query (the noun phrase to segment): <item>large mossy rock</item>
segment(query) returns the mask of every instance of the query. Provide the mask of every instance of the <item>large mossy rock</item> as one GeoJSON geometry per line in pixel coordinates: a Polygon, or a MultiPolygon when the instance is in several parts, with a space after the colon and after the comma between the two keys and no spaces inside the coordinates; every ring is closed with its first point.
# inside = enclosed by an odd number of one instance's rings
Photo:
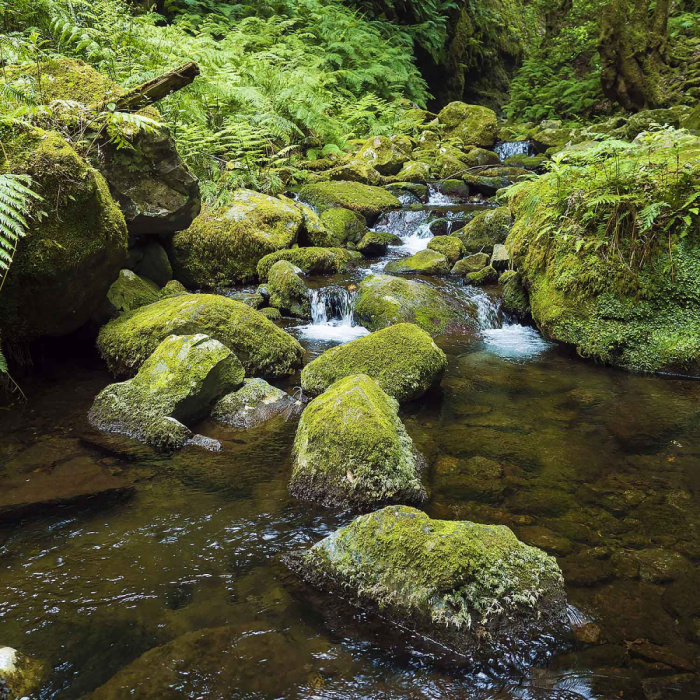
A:
{"type": "Polygon", "coordinates": [[[491,254],[495,245],[504,243],[513,224],[513,219],[509,207],[498,207],[498,208],[479,213],[461,230],[454,234],[462,243],[467,253],[482,253],[491,254]]]}
{"type": "Polygon", "coordinates": [[[358,287],[354,308],[354,315],[357,321],[370,330],[378,330],[402,323],[411,323],[417,325],[432,336],[442,335],[446,332],[475,327],[476,310],[465,302],[444,294],[438,289],[425,282],[405,279],[389,275],[370,275],[363,280],[358,287]]]}
{"type": "Polygon", "coordinates": [[[104,326],[98,337],[97,345],[110,370],[117,376],[132,376],[163,340],[171,335],[187,335],[203,333],[217,340],[233,351],[242,362],[248,376],[282,376],[291,373],[302,364],[303,349],[297,341],[248,305],[217,295],[178,294],[123,315],[104,326]]]}
{"type": "Polygon", "coordinates": [[[192,435],[187,425],[206,417],[215,400],[240,387],[244,382],[245,370],[237,357],[223,344],[203,334],[184,336],[170,336],[163,341],[141,367],[134,378],[124,382],[107,386],[97,397],[89,413],[89,420],[94,427],[105,432],[123,434],[162,449],[180,449],[192,435]]]}
{"type": "Polygon", "coordinates": [[[531,661],[528,655],[539,647],[542,652],[564,631],[566,623],[566,601],[563,578],[555,559],[540,550],[521,543],[509,528],[468,522],[433,520],[421,511],[405,506],[390,506],[379,511],[359,517],[291,561],[294,569],[310,584],[332,594],[338,594],[364,609],[379,613],[392,624],[400,624],[440,642],[474,660],[483,660],[510,655],[518,659],[531,661]]]}
{"type": "Polygon", "coordinates": [[[291,202],[241,188],[234,194],[230,205],[216,209],[206,208],[188,229],[177,234],[173,237],[170,254],[175,277],[190,288],[213,288],[256,280],[258,262],[265,256],[293,245],[303,224],[303,213],[291,202]]]}
{"type": "Polygon", "coordinates": [[[261,378],[245,379],[243,387],[222,397],[216,404],[212,412],[212,418],[218,422],[236,429],[243,430],[254,428],[279,415],[293,412],[297,402],[284,391],[272,386],[261,378]]]}
{"type": "Polygon", "coordinates": [[[0,173],[28,174],[33,180],[32,188],[44,199],[35,205],[35,212],[45,210],[47,215],[32,219],[26,236],[20,241],[1,293],[0,314],[0,332],[6,341],[15,342],[29,341],[42,336],[63,336],[81,327],[98,311],[110,286],[117,278],[126,261],[127,230],[123,216],[110,194],[104,178],[93,168],[58,134],[37,129],[15,130],[4,142],[0,155],[0,173]]]}
{"type": "Polygon", "coordinates": [[[412,441],[398,416],[399,403],[386,394],[375,381],[366,375],[359,374],[341,379],[308,405],[301,417],[294,444],[294,465],[289,489],[294,497],[340,508],[376,506],[387,503],[420,501],[426,497],[419,476],[421,458],[417,457],[412,441]]]}
{"type": "Polygon", "coordinates": [[[161,297],[160,291],[156,284],[150,280],[141,277],[130,270],[122,270],[117,279],[109,288],[107,295],[110,311],[117,313],[127,312],[158,301],[161,297]]]}
{"type": "Polygon", "coordinates": [[[308,288],[301,277],[302,270],[286,260],[281,260],[272,266],[268,274],[267,288],[270,295],[269,300],[270,306],[279,309],[282,314],[295,316],[301,318],[310,318],[311,312],[308,288]]]}
{"type": "Polygon", "coordinates": [[[365,216],[370,221],[387,211],[400,208],[401,204],[397,197],[381,187],[375,187],[353,182],[338,181],[313,184],[305,186],[300,192],[300,199],[321,210],[329,209],[335,207],[341,207],[365,216]]]}
{"type": "Polygon", "coordinates": [[[365,143],[354,158],[369,165],[382,175],[388,176],[396,175],[401,171],[404,164],[410,159],[413,148],[409,137],[401,135],[396,135],[391,137],[377,136],[370,139],[365,143]]]}
{"type": "Polygon", "coordinates": [[[302,388],[308,395],[317,396],[338,380],[355,374],[366,374],[376,381],[385,392],[400,402],[409,401],[420,397],[432,386],[439,383],[447,365],[446,356],[429,335],[415,325],[404,323],[387,328],[326,351],[303,369],[301,377],[302,388]]]}
{"type": "Polygon", "coordinates": [[[492,147],[496,142],[498,131],[498,124],[495,112],[487,107],[466,104],[462,102],[454,102],[449,104],[440,111],[438,118],[445,127],[447,135],[454,138],[459,138],[466,145],[471,145],[488,148],[492,147]]]}
{"type": "Polygon", "coordinates": [[[380,257],[386,255],[389,246],[395,246],[402,245],[402,239],[395,234],[385,232],[369,231],[357,245],[358,252],[367,257],[380,257]]]}
{"type": "Polygon", "coordinates": [[[445,255],[434,250],[426,249],[406,258],[402,258],[389,262],[385,267],[386,273],[393,275],[444,275],[449,273],[450,269],[450,265],[445,255]]]}
{"type": "Polygon", "coordinates": [[[453,266],[465,253],[464,247],[458,237],[448,235],[446,236],[436,236],[428,243],[428,250],[435,251],[445,256],[450,266],[453,266]]]}
{"type": "Polygon", "coordinates": [[[366,221],[363,215],[342,207],[332,207],[321,212],[320,218],[324,226],[328,232],[328,241],[327,245],[336,246],[344,246],[350,243],[356,243],[360,241],[367,231],[366,221]]]}
{"type": "MultiPolygon", "coordinates": [[[[119,148],[104,134],[95,134],[89,131],[87,137],[95,137],[99,148],[92,148],[89,156],[93,165],[105,176],[113,197],[119,204],[125,217],[130,235],[167,234],[187,228],[199,212],[201,204],[199,185],[179,156],[174,141],[166,127],[145,131],[129,124],[127,129],[132,148],[119,148]]],[[[89,106],[117,97],[126,91],[79,59],[60,58],[41,62],[39,66],[41,90],[37,90],[46,104],[56,100],[71,100],[89,106]]],[[[17,67],[19,80],[26,80],[29,76],[36,83],[37,66],[25,66],[17,67]]],[[[159,123],[163,119],[152,106],[143,111],[145,116],[159,123]]],[[[9,83],[13,79],[10,70],[9,83]]]]}
{"type": "Polygon", "coordinates": [[[257,266],[257,275],[262,282],[266,281],[271,268],[278,262],[282,260],[288,261],[302,270],[305,274],[316,275],[333,274],[346,271],[363,258],[360,253],[341,248],[308,247],[310,248],[303,248],[285,249],[266,256],[260,260],[257,266]]]}

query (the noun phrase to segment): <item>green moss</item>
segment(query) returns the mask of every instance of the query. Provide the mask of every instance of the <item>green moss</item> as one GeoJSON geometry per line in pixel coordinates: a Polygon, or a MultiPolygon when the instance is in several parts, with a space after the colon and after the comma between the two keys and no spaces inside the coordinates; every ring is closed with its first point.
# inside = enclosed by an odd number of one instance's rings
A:
{"type": "Polygon", "coordinates": [[[377,136],[370,139],[365,143],[356,155],[355,159],[372,167],[379,173],[386,176],[395,175],[401,171],[402,167],[410,158],[412,150],[411,140],[405,135],[396,135],[391,137],[377,136]]]}
{"type": "Polygon", "coordinates": [[[267,255],[294,244],[303,221],[302,211],[290,202],[246,190],[239,190],[234,194],[231,206],[217,209],[205,209],[187,230],[176,233],[171,244],[171,258],[175,277],[191,288],[213,288],[255,280],[257,263],[267,255]]]}
{"type": "Polygon", "coordinates": [[[511,155],[504,161],[504,165],[528,170],[539,170],[548,160],[544,155],[538,155],[530,156],[523,154],[511,155]]]}
{"type": "Polygon", "coordinates": [[[463,277],[471,273],[478,272],[488,266],[490,261],[490,256],[485,253],[475,253],[457,262],[451,271],[451,274],[458,275],[463,277]]]}
{"type": "Polygon", "coordinates": [[[360,253],[368,257],[379,257],[386,254],[389,246],[402,245],[402,239],[393,233],[369,231],[358,244],[357,248],[360,253]]]}
{"type": "Polygon", "coordinates": [[[322,393],[331,385],[340,379],[357,374],[366,374],[375,380],[386,393],[401,402],[413,400],[420,397],[433,385],[439,382],[447,364],[446,356],[423,330],[412,324],[399,324],[371,334],[325,352],[304,368],[301,376],[302,388],[308,395],[315,396],[322,393]]]}
{"type": "Polygon", "coordinates": [[[260,313],[268,319],[272,321],[280,320],[282,317],[281,313],[277,308],[267,307],[260,310],[260,313]]]}
{"type": "Polygon", "coordinates": [[[492,197],[501,189],[510,186],[513,181],[508,177],[497,175],[490,176],[485,174],[464,173],[460,176],[469,187],[472,192],[481,194],[487,197],[492,197]]]}
{"type": "Polygon", "coordinates": [[[346,271],[362,258],[359,253],[340,248],[325,248],[311,247],[305,248],[285,249],[266,256],[260,260],[257,266],[257,273],[260,280],[265,281],[273,265],[282,260],[288,261],[299,268],[305,273],[313,275],[322,274],[332,274],[346,271]]]}
{"type": "Polygon", "coordinates": [[[454,138],[458,138],[466,145],[472,145],[489,148],[495,144],[498,132],[498,126],[496,114],[491,109],[477,105],[470,105],[460,102],[454,102],[447,105],[438,115],[440,122],[445,125],[447,134],[454,138]]]}
{"type": "Polygon", "coordinates": [[[440,275],[449,274],[450,266],[446,256],[436,251],[426,249],[409,257],[396,260],[389,262],[385,267],[386,274],[407,275],[440,275]]]}
{"type": "Polygon", "coordinates": [[[299,343],[263,316],[245,304],[221,296],[184,294],[167,298],[123,315],[107,324],[100,332],[97,342],[99,351],[114,374],[124,376],[134,374],[161,342],[170,335],[186,335],[204,333],[219,341],[232,350],[242,362],[249,376],[280,376],[289,374],[302,364],[303,350],[299,343]]]}
{"type": "Polygon", "coordinates": [[[329,241],[328,245],[337,246],[344,246],[350,243],[356,243],[360,241],[365,234],[367,228],[365,219],[362,215],[341,207],[335,207],[322,211],[320,217],[323,224],[329,232],[329,241]]]}
{"type": "Polygon", "coordinates": [[[341,182],[328,182],[305,186],[300,192],[300,198],[321,210],[339,207],[351,210],[371,219],[386,211],[400,208],[400,201],[388,191],[382,188],[365,185],[355,182],[341,182]]]}
{"type": "Polygon", "coordinates": [[[111,197],[105,179],[84,161],[59,134],[38,129],[17,129],[4,139],[0,153],[0,173],[27,174],[33,178],[33,187],[44,199],[34,205],[34,212],[45,210],[48,216],[33,219],[26,236],[21,239],[3,288],[0,309],[0,329],[5,338],[20,342],[43,336],[59,336],[72,332],[88,321],[98,309],[126,261],[127,232],[123,215],[111,197]]]}
{"type": "Polygon", "coordinates": [[[300,203],[295,203],[303,215],[303,222],[299,237],[300,245],[324,247],[332,245],[332,238],[331,233],[324,224],[318,214],[312,208],[300,203]]]}
{"type": "Polygon", "coordinates": [[[221,343],[203,334],[187,336],[170,336],[160,343],[133,379],[106,387],[97,397],[89,414],[89,420],[95,427],[106,432],[123,434],[163,449],[178,449],[191,435],[186,425],[206,417],[213,402],[219,397],[241,386],[246,372],[236,356],[221,343]]]}
{"type": "Polygon", "coordinates": [[[465,163],[468,167],[478,167],[490,165],[499,166],[501,163],[499,156],[495,152],[481,148],[475,147],[470,149],[464,154],[463,159],[465,163]]]}
{"type": "Polygon", "coordinates": [[[150,280],[140,277],[130,270],[122,270],[117,280],[112,284],[107,293],[107,298],[111,306],[118,312],[130,311],[154,302],[161,298],[160,290],[156,284],[150,280]]]}
{"type": "Polygon", "coordinates": [[[271,267],[268,274],[267,286],[270,296],[269,300],[270,306],[277,308],[284,314],[304,318],[310,318],[311,312],[308,288],[300,276],[302,270],[286,260],[280,260],[271,267]]]}
{"type": "Polygon", "coordinates": [[[440,192],[448,196],[453,198],[466,199],[469,194],[469,187],[463,180],[457,179],[448,179],[440,181],[439,186],[440,192]]]}
{"type": "Polygon", "coordinates": [[[361,374],[340,379],[307,406],[301,418],[294,443],[294,466],[289,491],[298,498],[315,501],[327,506],[348,507],[361,507],[400,501],[419,501],[426,497],[419,478],[419,465],[412,442],[398,416],[398,402],[386,394],[372,378],[361,374]]]}
{"type": "Polygon", "coordinates": [[[164,298],[170,296],[174,296],[178,295],[187,294],[187,290],[178,280],[172,280],[166,284],[161,291],[161,297],[164,298]]]}
{"type": "Polygon", "coordinates": [[[428,249],[435,251],[445,256],[450,266],[453,266],[465,253],[464,247],[459,238],[452,236],[437,236],[432,239],[428,245],[428,249]]]}
{"type": "Polygon", "coordinates": [[[212,412],[212,418],[222,424],[241,430],[251,429],[283,413],[291,410],[296,403],[287,393],[271,385],[259,378],[245,380],[243,387],[221,398],[215,406],[212,412]]]}
{"type": "Polygon", "coordinates": [[[321,173],[310,181],[322,182],[330,180],[339,181],[350,181],[375,186],[380,186],[386,181],[384,177],[366,162],[358,161],[351,161],[335,167],[325,172],[321,173]]]}
{"type": "Polygon", "coordinates": [[[359,517],[317,544],[302,557],[299,569],[305,578],[321,588],[349,595],[354,602],[381,611],[385,616],[467,653],[483,650],[487,656],[511,646],[514,639],[534,640],[550,625],[563,629],[566,617],[566,603],[563,578],[555,559],[540,550],[521,543],[508,527],[483,525],[468,522],[432,520],[426,514],[407,506],[390,506],[380,511],[359,517]]]}
{"type": "Polygon", "coordinates": [[[497,271],[490,265],[476,272],[467,273],[464,278],[466,283],[473,285],[480,286],[492,284],[496,284],[499,276],[497,271]]]}
{"type": "Polygon", "coordinates": [[[354,310],[355,318],[370,330],[378,330],[399,323],[414,323],[432,336],[442,335],[447,332],[474,327],[476,312],[473,306],[467,306],[465,302],[461,302],[426,283],[387,275],[370,275],[360,283],[355,300],[354,310]]]}
{"type": "Polygon", "coordinates": [[[454,234],[460,239],[468,253],[476,253],[483,252],[491,255],[494,245],[504,243],[513,224],[513,220],[510,211],[507,207],[499,207],[495,209],[482,212],[475,217],[460,231],[454,234]]]}
{"type": "Polygon", "coordinates": [[[506,312],[514,315],[521,320],[526,320],[530,318],[530,306],[528,294],[522,282],[520,275],[514,271],[506,271],[499,279],[499,283],[504,285],[502,309],[506,312]]]}
{"type": "Polygon", "coordinates": [[[408,194],[412,195],[423,201],[427,201],[429,191],[427,185],[419,183],[400,181],[386,186],[386,189],[397,197],[404,196],[408,194]]]}
{"type": "Polygon", "coordinates": [[[423,184],[427,182],[431,179],[431,168],[429,163],[414,160],[405,162],[401,170],[396,176],[397,183],[418,183],[423,184]]]}

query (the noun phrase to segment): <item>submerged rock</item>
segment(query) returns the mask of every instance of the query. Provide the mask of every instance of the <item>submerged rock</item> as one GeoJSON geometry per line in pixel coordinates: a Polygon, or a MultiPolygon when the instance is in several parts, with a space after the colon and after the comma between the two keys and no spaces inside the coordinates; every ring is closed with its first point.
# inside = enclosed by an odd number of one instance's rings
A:
{"type": "Polygon", "coordinates": [[[445,236],[438,236],[432,239],[428,245],[428,249],[435,251],[445,256],[450,266],[454,266],[457,261],[462,257],[465,251],[462,242],[456,237],[447,235],[445,236]]]}
{"type": "Polygon", "coordinates": [[[291,202],[243,189],[234,194],[230,206],[217,209],[205,209],[188,229],[177,234],[173,237],[170,253],[175,277],[191,288],[213,288],[252,281],[256,278],[257,263],[266,255],[291,246],[295,243],[303,221],[302,211],[291,202]]]}
{"type": "Polygon", "coordinates": [[[400,208],[401,204],[397,198],[385,189],[348,181],[335,181],[304,186],[300,192],[300,199],[311,204],[321,210],[340,207],[359,213],[371,220],[377,218],[380,214],[390,210],[400,208]]]}
{"type": "Polygon", "coordinates": [[[98,395],[89,413],[89,420],[94,427],[106,432],[123,434],[162,449],[180,449],[192,435],[187,424],[204,418],[217,398],[241,386],[246,372],[236,356],[221,343],[203,334],[185,336],[171,336],[162,341],[133,378],[123,383],[109,385],[98,395]]]}
{"type": "Polygon", "coordinates": [[[426,249],[406,258],[402,258],[389,262],[385,267],[386,273],[392,275],[443,275],[449,273],[450,267],[448,260],[444,255],[434,250],[426,249]]]}
{"type": "Polygon", "coordinates": [[[498,133],[498,124],[495,112],[487,107],[466,104],[462,102],[452,102],[442,109],[438,116],[441,123],[445,125],[447,136],[461,139],[464,145],[473,145],[488,148],[492,147],[496,142],[498,133]]]}
{"type": "Polygon", "coordinates": [[[243,387],[232,393],[227,394],[216,403],[212,412],[212,418],[222,424],[241,430],[253,428],[279,415],[292,411],[297,404],[295,400],[285,392],[258,378],[245,380],[243,387]]]}
{"type": "Polygon", "coordinates": [[[270,306],[277,308],[284,314],[309,319],[311,311],[309,296],[309,291],[305,283],[301,278],[302,270],[286,260],[280,260],[271,267],[268,274],[267,287],[270,295],[269,300],[270,306]]]}
{"type": "Polygon", "coordinates": [[[141,277],[130,270],[122,270],[117,279],[111,286],[107,293],[107,299],[111,308],[117,313],[129,311],[136,309],[159,300],[161,296],[158,286],[150,280],[141,277]]]}
{"type": "Polygon", "coordinates": [[[257,273],[260,281],[266,281],[271,268],[281,260],[286,260],[301,269],[304,273],[313,275],[328,274],[333,274],[346,271],[362,258],[359,253],[341,248],[326,248],[310,247],[284,250],[265,256],[257,265],[257,273]]]}
{"type": "Polygon", "coordinates": [[[340,379],[308,405],[301,417],[294,445],[294,466],[289,490],[295,497],[341,508],[370,506],[386,503],[424,500],[425,496],[419,477],[421,459],[417,456],[412,442],[398,416],[398,402],[386,394],[375,381],[366,375],[361,374],[340,379]]]}
{"type": "Polygon", "coordinates": [[[356,319],[370,330],[378,330],[400,323],[414,323],[432,336],[440,335],[451,330],[458,330],[475,326],[476,309],[465,301],[448,296],[426,282],[405,279],[388,275],[370,275],[360,283],[355,300],[354,313],[356,319]]]}
{"type": "Polygon", "coordinates": [[[259,313],[245,304],[217,295],[179,294],[122,315],[102,328],[97,341],[98,349],[112,372],[118,376],[129,376],[134,374],[161,342],[171,335],[206,334],[230,348],[242,362],[247,374],[276,377],[291,373],[302,364],[303,349],[297,341],[259,313]]]}
{"type": "Polygon", "coordinates": [[[498,208],[480,213],[475,217],[460,231],[454,234],[461,240],[467,253],[476,253],[483,252],[491,255],[494,245],[505,243],[507,236],[513,225],[513,219],[507,206],[498,208]]]}
{"type": "Polygon", "coordinates": [[[385,617],[389,624],[401,624],[475,660],[490,661],[496,656],[531,662],[537,646],[543,653],[566,625],[566,601],[563,578],[554,558],[519,541],[509,528],[464,522],[433,520],[419,510],[405,506],[390,506],[379,511],[358,517],[349,525],[338,530],[303,554],[290,558],[293,569],[311,585],[332,594],[340,595],[354,604],[385,617]]]}
{"type": "Polygon", "coordinates": [[[50,215],[32,220],[26,236],[20,239],[3,287],[0,308],[0,331],[6,341],[19,343],[44,336],[61,336],[73,332],[87,322],[102,306],[108,289],[117,278],[126,261],[127,230],[123,216],[110,194],[104,178],[94,169],[57,133],[31,129],[13,132],[3,139],[3,161],[0,172],[30,175],[33,181],[32,189],[44,198],[44,203],[37,203],[37,209],[50,208],[50,215]]]}
{"type": "Polygon", "coordinates": [[[0,646],[0,696],[4,699],[13,700],[33,695],[40,688],[44,674],[44,664],[37,660],[27,656],[8,646],[0,646]]]}
{"type": "Polygon", "coordinates": [[[439,383],[447,365],[446,356],[423,330],[414,325],[404,323],[387,328],[326,351],[303,369],[301,377],[302,388],[307,395],[316,396],[340,379],[357,374],[366,374],[376,381],[385,392],[400,402],[409,401],[420,397],[432,386],[439,383]]]}

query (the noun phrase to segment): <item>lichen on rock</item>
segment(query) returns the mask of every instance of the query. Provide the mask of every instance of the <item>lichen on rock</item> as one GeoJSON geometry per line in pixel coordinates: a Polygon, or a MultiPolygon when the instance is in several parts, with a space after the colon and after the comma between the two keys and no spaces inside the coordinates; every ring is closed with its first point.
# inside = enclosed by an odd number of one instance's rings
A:
{"type": "Polygon", "coordinates": [[[439,383],[447,365],[446,356],[434,342],[429,335],[415,325],[403,323],[379,331],[326,351],[303,369],[301,377],[302,388],[308,395],[317,396],[338,380],[351,375],[366,374],[376,381],[385,392],[400,402],[409,401],[420,397],[432,386],[439,383]]]}
{"type": "Polygon", "coordinates": [[[363,507],[395,502],[417,502],[426,498],[419,476],[422,460],[416,452],[412,441],[398,416],[398,402],[386,394],[375,381],[366,375],[360,374],[340,379],[306,407],[299,423],[294,445],[294,464],[289,491],[298,498],[318,502],[326,506],[349,507],[363,507]]]}

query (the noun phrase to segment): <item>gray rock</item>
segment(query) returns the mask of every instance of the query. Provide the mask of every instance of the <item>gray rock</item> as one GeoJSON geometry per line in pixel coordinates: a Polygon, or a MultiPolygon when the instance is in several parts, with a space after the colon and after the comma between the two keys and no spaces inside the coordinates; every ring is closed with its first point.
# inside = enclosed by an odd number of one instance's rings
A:
{"type": "Polygon", "coordinates": [[[133,269],[139,275],[147,278],[153,281],[160,287],[164,287],[167,283],[173,279],[173,272],[169,259],[165,250],[161,244],[156,241],[150,241],[142,250],[142,254],[133,269]]]}
{"type": "Polygon", "coordinates": [[[498,271],[504,271],[508,269],[510,265],[511,258],[506,246],[503,244],[495,244],[493,250],[490,263],[492,267],[498,271]]]}
{"type": "Polygon", "coordinates": [[[218,422],[241,430],[255,427],[281,414],[292,411],[299,404],[288,394],[259,378],[246,379],[242,388],[223,397],[215,406],[212,413],[212,418],[218,422]]]}

